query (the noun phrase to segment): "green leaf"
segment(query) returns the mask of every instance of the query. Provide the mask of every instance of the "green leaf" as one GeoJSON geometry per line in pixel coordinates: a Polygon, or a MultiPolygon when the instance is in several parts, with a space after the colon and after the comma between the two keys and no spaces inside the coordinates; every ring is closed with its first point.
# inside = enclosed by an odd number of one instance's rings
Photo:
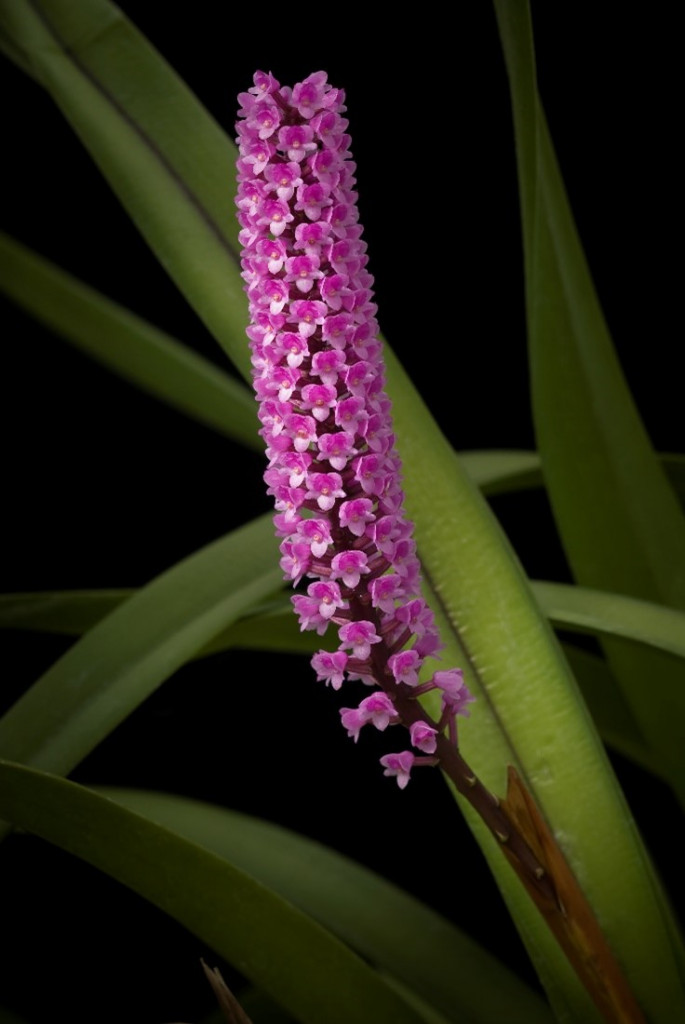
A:
{"type": "Polygon", "coordinates": [[[117,7],[105,0],[37,0],[31,3],[19,0],[0,7],[0,30],[10,56],[17,56],[20,67],[30,66],[35,77],[46,88],[79,136],[157,257],[209,329],[230,354],[244,376],[249,376],[249,354],[244,332],[247,320],[233,203],[236,148],[187,87],[117,7]]]}
{"type": "MultiPolygon", "coordinates": [[[[30,629],[77,635],[89,629],[135,592],[126,590],[105,590],[14,594],[0,595],[0,628],[30,629]]],[[[605,743],[653,773],[659,774],[659,766],[655,764],[631,713],[605,662],[599,657],[566,643],[564,651],[597,727],[605,743]]],[[[323,647],[335,648],[335,638],[299,631],[288,594],[256,607],[253,611],[219,633],[197,653],[198,657],[234,648],[265,650],[291,654],[312,654],[323,647]]],[[[601,615],[594,622],[582,608],[577,619],[571,606],[552,597],[558,586],[532,582],[532,588],[542,609],[559,628],[588,633],[613,632],[619,636],[630,636],[631,620],[615,615],[626,600],[631,613],[639,612],[642,604],[631,599],[619,599],[618,606],[611,602],[611,617],[601,615]],[[545,594],[546,586],[554,587],[548,598],[545,594]]],[[[667,620],[680,613],[647,605],[648,612],[664,612],[667,620]]],[[[654,699],[660,699],[657,679],[654,684],[654,699]]],[[[639,617],[638,632],[644,632],[643,622],[639,617]]],[[[645,642],[656,642],[656,635],[652,634],[645,642]]]]}
{"type": "Polygon", "coordinates": [[[659,457],[673,489],[678,498],[682,508],[685,508],[685,455],[676,453],[662,453],[659,457]]]}
{"type": "MultiPolygon", "coordinates": [[[[597,635],[621,637],[685,658],[685,614],[676,610],[619,595],[582,587],[545,581],[530,581],[531,588],[543,612],[557,628],[597,635]]],[[[0,594],[0,628],[30,629],[78,635],[85,632],[135,593],[127,589],[0,594]]],[[[293,613],[289,592],[251,611],[211,640],[211,651],[237,646],[250,649],[288,650],[297,653],[318,650],[323,638],[301,633],[293,613]]]]}
{"type": "MultiPolygon", "coordinates": [[[[497,0],[496,7],[512,94],[522,209],[531,381],[535,425],[548,493],[567,556],[577,582],[685,610],[685,519],[652,447],[621,371],[582,251],[536,87],[531,25],[527,3],[508,4],[497,0]]],[[[643,680],[659,676],[670,691],[685,686],[685,669],[659,654],[647,651],[626,653],[625,646],[607,642],[604,650],[641,730],[679,797],[685,804],[685,760],[682,756],[683,720],[654,702],[643,680]]]]}
{"type": "Polygon", "coordinates": [[[534,451],[500,450],[481,450],[477,451],[462,451],[457,454],[463,468],[475,484],[480,487],[484,494],[490,495],[540,487],[543,483],[539,456],[534,451]]]}
{"type": "MultiPolygon", "coordinates": [[[[480,487],[484,494],[490,496],[508,492],[543,487],[544,483],[540,457],[537,452],[518,450],[475,450],[459,452],[459,458],[463,467],[474,482],[480,487]]],[[[678,497],[681,507],[685,507],[685,455],[673,453],[662,453],[657,456],[674,492],[678,497]]]]}
{"type": "Polygon", "coordinates": [[[605,743],[616,751],[658,777],[660,768],[653,760],[649,749],[621,692],[604,659],[569,642],[564,642],[562,646],[566,657],[582,692],[593,719],[605,743]]]}
{"type": "Polygon", "coordinates": [[[211,544],[181,562],[140,589],[75,643],[0,720],[0,752],[3,757],[65,775],[139,704],[211,638],[255,604],[271,594],[280,582],[271,517],[266,515],[211,544]]]}
{"type": "Polygon", "coordinates": [[[166,827],[231,862],[317,920],[380,969],[400,978],[415,992],[451,1018],[466,1021],[494,1020],[523,1021],[551,1020],[550,1013],[544,1002],[480,946],[429,908],[374,873],[318,843],[277,826],[236,812],[178,796],[108,788],[98,790],[139,815],[166,827]]]}
{"type": "Polygon", "coordinates": [[[22,1017],[12,1011],[2,1007],[0,1007],[0,1024],[27,1024],[27,1021],[22,1017]]]}
{"type": "Polygon", "coordinates": [[[137,592],[132,589],[113,589],[36,592],[20,592],[0,595],[0,628],[43,631],[53,633],[79,636],[86,632],[137,592]]]}
{"type": "MultiPolygon", "coordinates": [[[[598,738],[572,678],[515,557],[481,495],[457,467],[447,474],[443,467],[455,465],[449,446],[395,359],[388,352],[388,376],[397,433],[403,461],[408,510],[416,525],[420,556],[443,638],[448,641],[443,664],[462,664],[468,684],[478,698],[469,721],[460,727],[460,747],[467,761],[492,791],[503,794],[505,765],[514,763],[558,837],[638,996],[655,1021],[671,1022],[674,1004],[685,1011],[685,1000],[680,973],[682,950],[671,915],[598,738]],[[629,920],[642,920],[651,938],[630,929],[629,920]]],[[[471,810],[460,801],[526,943],[557,1014],[583,1023],[597,1019],[597,1014],[494,842],[471,810]]]]}
{"type": "Polygon", "coordinates": [[[453,1020],[527,1022],[551,1020],[550,1012],[541,999],[483,949],[429,908],[367,869],[313,841],[282,828],[230,810],[167,794],[105,788],[98,790],[139,815],[166,827],[231,862],[234,866],[250,874],[316,920],[381,969],[403,980],[411,989],[453,1020]]]}
{"type": "Polygon", "coordinates": [[[31,769],[3,762],[0,766],[0,815],[84,860],[141,895],[173,917],[306,1024],[348,1024],[352,1021],[368,1024],[419,1024],[422,1018],[403,1001],[380,976],[325,929],[249,875],[213,853],[87,789],[31,769]]]}
{"type": "Polygon", "coordinates": [[[224,435],[261,453],[264,445],[257,433],[256,407],[252,393],[242,384],[176,340],[64,272],[49,262],[0,232],[0,290],[68,341],[138,387],[224,435]]]}
{"type": "MultiPolygon", "coordinates": [[[[623,637],[685,658],[685,613],[649,602],[585,587],[532,580],[532,589],[543,610],[556,627],[597,635],[607,635],[623,637]]],[[[685,703],[685,687],[682,687],[682,698],[685,703]]],[[[681,714],[685,712],[684,702],[681,714]]]]}
{"type": "MultiPolygon", "coordinates": [[[[0,595],[0,628],[41,631],[78,636],[85,633],[135,594],[135,590],[118,589],[53,592],[29,592],[0,595]]],[[[233,648],[307,654],[336,643],[333,636],[323,637],[299,629],[289,596],[283,596],[259,605],[220,632],[191,656],[198,657],[233,648]]]]}

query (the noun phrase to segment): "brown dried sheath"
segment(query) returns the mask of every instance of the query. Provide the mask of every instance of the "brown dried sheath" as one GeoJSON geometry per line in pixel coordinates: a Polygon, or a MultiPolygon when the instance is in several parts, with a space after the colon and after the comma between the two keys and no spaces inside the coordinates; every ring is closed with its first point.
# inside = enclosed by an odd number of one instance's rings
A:
{"type": "Polygon", "coordinates": [[[514,767],[508,766],[507,797],[500,804],[513,826],[538,858],[554,888],[556,897],[553,902],[531,880],[529,873],[522,869],[518,859],[504,842],[501,847],[526,888],[597,1007],[609,1024],[646,1024],[645,1018],[597,921],[593,911],[549,828],[514,767]]]}

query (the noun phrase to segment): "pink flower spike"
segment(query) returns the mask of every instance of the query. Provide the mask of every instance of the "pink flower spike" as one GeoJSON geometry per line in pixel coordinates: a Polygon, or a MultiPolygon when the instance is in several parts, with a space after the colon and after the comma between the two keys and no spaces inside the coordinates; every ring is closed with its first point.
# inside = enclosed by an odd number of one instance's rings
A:
{"type": "Polygon", "coordinates": [[[437,763],[444,735],[456,742],[456,714],[467,714],[472,698],[456,670],[435,673],[430,682],[418,683],[424,659],[441,649],[434,617],[421,594],[420,570],[412,524],[405,514],[400,462],[385,385],[383,354],[368,258],[357,206],[356,167],[351,157],[343,91],[331,87],[323,70],[292,86],[281,86],[271,74],[258,71],[252,87],[240,96],[237,208],[243,279],[251,321],[247,329],[255,394],[259,403],[259,434],[266,448],[265,484],[275,506],[275,524],[284,576],[296,582],[306,575],[305,587],[292,600],[301,628],[323,635],[331,621],[336,625],[338,650],[317,652],[311,662],[318,678],[338,690],[345,679],[359,680],[372,690],[358,708],[342,708],[342,720],[354,742],[367,721],[382,730],[403,720],[417,754],[407,750],[382,759],[387,774],[396,777],[400,789],[407,785],[412,767],[437,763]],[[441,690],[442,714],[437,723],[420,713],[417,702],[405,700],[433,689],[441,690]]]}
{"type": "Polygon", "coordinates": [[[416,760],[415,755],[410,751],[404,751],[400,753],[389,754],[380,758],[380,763],[385,767],[384,776],[397,777],[397,782],[400,789],[404,789],[409,782],[411,769],[414,765],[416,760]]]}
{"type": "Polygon", "coordinates": [[[437,730],[426,723],[419,721],[412,723],[410,729],[410,736],[412,744],[419,749],[428,754],[434,754],[437,746],[437,730]]]}

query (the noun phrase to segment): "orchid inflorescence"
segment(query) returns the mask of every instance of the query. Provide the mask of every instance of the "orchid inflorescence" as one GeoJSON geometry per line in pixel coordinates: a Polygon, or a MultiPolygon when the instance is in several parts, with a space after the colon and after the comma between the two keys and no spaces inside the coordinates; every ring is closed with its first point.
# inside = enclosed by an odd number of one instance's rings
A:
{"type": "Polygon", "coordinates": [[[342,723],[355,742],[363,725],[406,725],[414,748],[382,757],[384,770],[404,788],[414,765],[439,763],[441,738],[456,746],[456,714],[467,715],[471,697],[459,669],[440,670],[422,684],[418,676],[426,658],[436,654],[441,645],[432,613],[420,593],[420,567],[411,523],[404,513],[399,461],[392,427],[391,404],[384,390],[384,364],[367,257],[358,214],[343,91],[331,87],[324,72],[316,72],[292,88],[282,87],[271,74],[256,72],[252,89],[240,95],[238,212],[244,281],[249,301],[253,376],[269,466],[264,477],[276,506],[275,520],[285,576],[296,584],[306,575],[315,581],[292,599],[302,628],[324,633],[331,622],[338,627],[339,649],[319,652],[311,660],[318,678],[338,690],[346,677],[379,688],[356,707],[341,709],[342,723]],[[424,712],[415,697],[435,688],[441,692],[441,716],[437,723],[424,712]]]}
{"type": "MultiPolygon", "coordinates": [[[[436,671],[422,683],[421,669],[442,647],[433,614],[420,593],[420,567],[411,523],[404,513],[399,458],[395,445],[370,273],[356,205],[355,181],[342,91],[330,87],[325,72],[317,72],[292,88],[281,87],[271,74],[257,72],[252,89],[240,95],[238,203],[243,272],[249,304],[253,376],[268,461],[265,480],[276,505],[275,525],[281,540],[281,568],[296,585],[306,576],[314,580],[292,599],[302,630],[312,629],[322,636],[333,622],[338,629],[338,650],[320,650],[311,661],[319,679],[339,690],[347,677],[375,688],[357,707],[341,709],[342,724],[356,741],[364,725],[407,727],[412,748],[380,757],[385,771],[404,789],[415,765],[437,765],[485,822],[594,998],[597,978],[587,964],[587,942],[598,951],[622,1001],[621,973],[553,838],[516,771],[509,766],[506,798],[501,800],[484,786],[459,751],[456,722],[473,700],[458,668],[436,671]],[[440,716],[432,720],[416,698],[434,689],[440,692],[440,716]],[[566,912],[568,900],[581,907],[582,926],[566,912]]],[[[606,986],[602,983],[598,1005],[604,1005],[606,986]]]]}

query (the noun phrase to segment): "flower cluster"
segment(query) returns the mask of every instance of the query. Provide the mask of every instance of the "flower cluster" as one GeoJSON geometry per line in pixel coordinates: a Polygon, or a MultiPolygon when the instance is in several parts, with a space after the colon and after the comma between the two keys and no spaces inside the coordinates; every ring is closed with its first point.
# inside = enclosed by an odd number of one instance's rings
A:
{"type": "Polygon", "coordinates": [[[311,661],[319,679],[338,690],[347,676],[378,688],[355,709],[341,709],[342,723],[355,742],[363,725],[406,725],[413,748],[381,758],[385,771],[405,787],[413,765],[440,763],[440,743],[456,744],[455,715],[468,713],[469,693],[458,669],[435,672],[430,682],[419,683],[420,668],[441,646],[432,613],[420,595],[420,568],[411,523],[404,514],[399,459],[395,445],[370,273],[356,205],[355,180],[342,91],[330,87],[325,72],[317,72],[292,88],[281,87],[271,74],[257,72],[252,89],[240,95],[238,208],[243,272],[249,303],[253,376],[268,461],[265,480],[274,499],[284,575],[296,584],[305,576],[315,580],[292,599],[302,628],[324,633],[332,622],[338,629],[339,648],[334,652],[320,651],[311,661]],[[425,714],[415,696],[437,687],[442,693],[442,716],[436,723],[425,714]]]}

